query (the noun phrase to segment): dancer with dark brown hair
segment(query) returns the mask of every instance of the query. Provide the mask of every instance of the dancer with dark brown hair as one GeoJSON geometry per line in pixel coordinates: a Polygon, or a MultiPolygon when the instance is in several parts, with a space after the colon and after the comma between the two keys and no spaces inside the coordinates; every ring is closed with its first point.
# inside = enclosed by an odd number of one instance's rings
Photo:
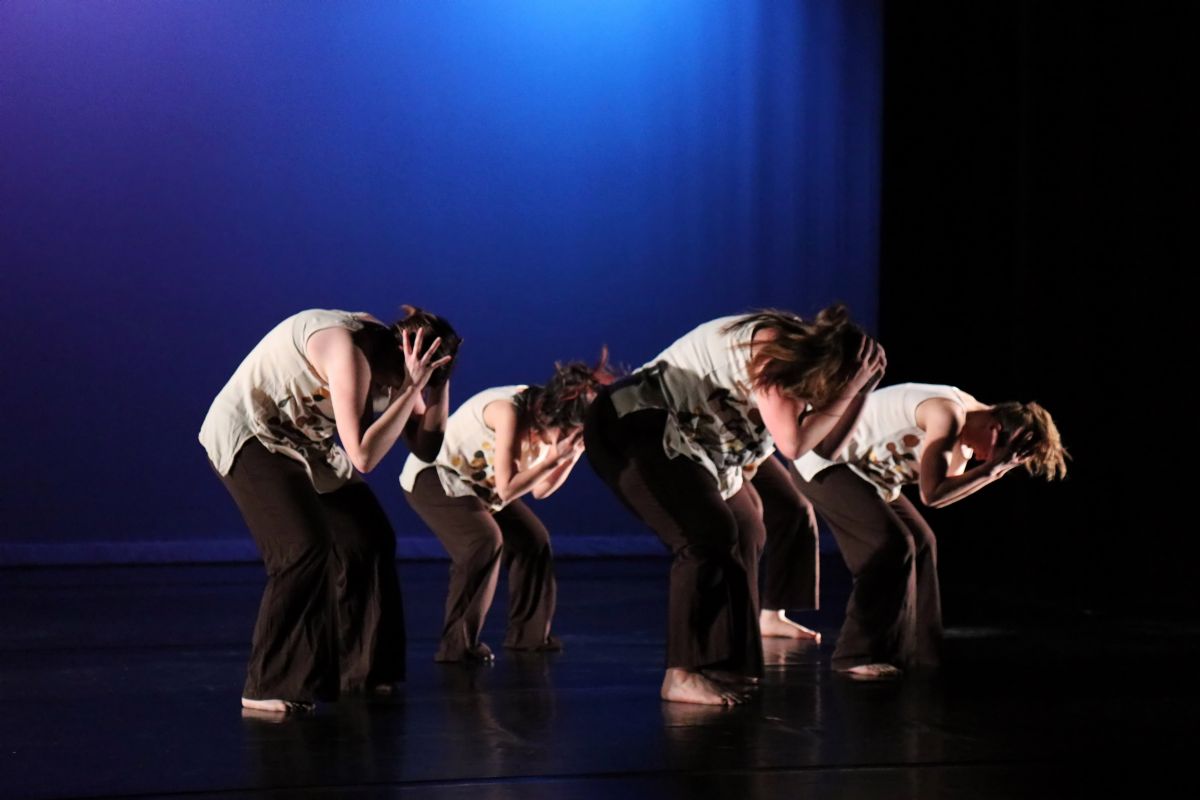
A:
{"type": "Polygon", "coordinates": [[[527,494],[541,500],[563,485],[583,451],[582,428],[585,411],[600,387],[611,380],[604,352],[594,368],[581,362],[556,365],[554,374],[544,386],[515,385],[488,389],[467,400],[448,420],[444,442],[435,458],[410,455],[399,478],[408,502],[438,537],[451,557],[450,582],[441,641],[434,659],[440,662],[490,662],[495,654],[479,637],[494,596],[501,563],[507,569],[509,586],[508,623],[504,647],[517,650],[560,650],[559,640],[550,633],[557,598],[549,533],[521,498],[527,494]]]}
{"type": "Polygon", "coordinates": [[[405,638],[401,593],[395,569],[395,535],[378,501],[358,473],[370,472],[402,436],[418,454],[438,451],[449,404],[449,369],[460,341],[446,320],[408,306],[405,317],[390,327],[367,314],[327,310],[305,310],[279,323],[246,357],[211,405],[199,435],[212,465],[240,509],[266,565],[268,579],[254,632],[242,703],[245,708],[280,713],[304,708],[347,691],[386,690],[405,677],[405,638]]]}
{"type": "Polygon", "coordinates": [[[757,570],[765,533],[763,499],[745,475],[748,468],[764,464],[776,447],[788,458],[796,458],[827,437],[853,398],[876,381],[883,367],[883,350],[850,320],[846,309],[838,305],[808,321],[788,312],[769,311],[715,320],[697,327],[626,379],[602,390],[590,409],[584,431],[589,461],[612,490],[672,550],[666,672],[660,693],[664,700],[715,705],[742,702],[746,685],[761,675],[762,659],[757,592],[757,570]]]}

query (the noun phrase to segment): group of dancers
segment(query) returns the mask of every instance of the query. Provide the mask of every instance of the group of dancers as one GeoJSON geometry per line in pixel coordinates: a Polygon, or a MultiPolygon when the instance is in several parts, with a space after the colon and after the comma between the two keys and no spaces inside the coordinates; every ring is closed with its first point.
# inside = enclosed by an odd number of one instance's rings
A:
{"type": "Polygon", "coordinates": [[[672,553],[663,700],[715,705],[744,703],[763,670],[762,637],[820,638],[784,614],[817,606],[819,583],[816,512],[828,522],[854,583],[832,659],[832,669],[862,679],[885,679],[937,664],[942,633],[935,536],[901,487],[916,483],[923,504],[938,508],[970,495],[1019,466],[1050,480],[1066,475],[1066,453],[1051,416],[1037,403],[986,404],[950,385],[907,384],[878,388],[886,370],[886,352],[837,305],[810,318],[772,309],[709,321],[684,335],[643,366],[622,377],[611,369],[603,349],[596,364],[558,363],[544,385],[506,385],[481,391],[450,413],[450,378],[461,340],[445,318],[409,306],[391,326],[366,313],[308,309],[282,321],[254,347],[215,399],[199,433],[212,467],[233,497],[264,560],[268,578],[254,630],[242,705],[259,711],[288,713],[352,692],[388,692],[405,677],[405,634],[393,528],[361,473],[370,472],[401,439],[410,451],[399,479],[406,500],[442,543],[452,560],[444,624],[436,661],[489,663],[495,654],[479,637],[503,566],[508,572],[508,625],[503,647],[538,652],[562,648],[552,629],[557,594],[549,533],[522,498],[545,498],[564,484],[584,453],[595,472],[629,510],[658,536],[672,553]]]}

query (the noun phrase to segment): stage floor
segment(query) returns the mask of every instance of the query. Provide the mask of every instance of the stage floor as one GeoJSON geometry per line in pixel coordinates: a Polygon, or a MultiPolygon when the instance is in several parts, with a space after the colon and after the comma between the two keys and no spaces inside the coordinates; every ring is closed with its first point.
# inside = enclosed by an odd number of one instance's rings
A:
{"type": "MultiPolygon", "coordinates": [[[[848,586],[837,561],[825,563],[823,610],[802,618],[825,633],[825,645],[767,642],[768,671],[762,692],[744,708],[712,709],[659,702],[668,561],[646,559],[560,562],[558,631],[567,647],[560,655],[520,656],[502,651],[490,669],[433,664],[445,582],[444,562],[400,563],[409,632],[409,683],[389,700],[346,700],[280,723],[243,715],[238,702],[247,643],[264,578],[252,565],[0,570],[0,796],[7,798],[187,797],[192,798],[637,798],[759,797],[920,798],[1076,797],[1095,790],[1111,795],[1119,781],[1137,780],[1139,797],[1167,793],[1170,773],[1187,774],[1196,744],[1200,697],[1196,675],[1200,628],[1187,624],[1053,614],[1018,624],[1001,621],[949,628],[947,666],[940,676],[882,684],[858,683],[830,673],[828,662],[848,586]]],[[[505,606],[501,592],[484,639],[498,645],[505,606]]]]}

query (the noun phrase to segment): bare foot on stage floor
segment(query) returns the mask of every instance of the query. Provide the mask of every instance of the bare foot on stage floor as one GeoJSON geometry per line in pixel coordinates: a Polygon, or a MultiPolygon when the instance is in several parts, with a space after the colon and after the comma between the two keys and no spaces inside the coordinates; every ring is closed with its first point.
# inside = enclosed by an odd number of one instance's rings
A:
{"type": "Polygon", "coordinates": [[[801,640],[811,640],[819,644],[821,640],[821,634],[795,622],[787,618],[784,610],[773,610],[763,609],[760,614],[760,628],[761,636],[765,638],[787,638],[801,640]]]}
{"type": "Polygon", "coordinates": [[[257,700],[243,697],[241,701],[243,708],[258,711],[282,714],[307,712],[315,709],[315,704],[311,703],[287,701],[278,699],[257,700]]]}
{"type": "Polygon", "coordinates": [[[848,668],[836,670],[854,679],[869,681],[892,680],[902,677],[903,671],[893,665],[885,663],[869,663],[848,668]]]}
{"type": "Polygon", "coordinates": [[[707,705],[736,705],[745,701],[745,694],[730,686],[713,681],[698,672],[677,668],[668,668],[661,689],[661,698],[666,701],[707,705]]]}

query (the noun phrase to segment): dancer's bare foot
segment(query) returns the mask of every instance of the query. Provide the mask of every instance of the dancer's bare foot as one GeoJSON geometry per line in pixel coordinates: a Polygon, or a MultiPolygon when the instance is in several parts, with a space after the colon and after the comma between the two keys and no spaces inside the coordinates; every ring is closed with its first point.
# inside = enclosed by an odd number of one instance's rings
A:
{"type": "Polygon", "coordinates": [[[867,681],[890,680],[902,677],[903,673],[899,668],[887,663],[871,663],[844,669],[838,671],[854,679],[867,681]]]}
{"type": "Polygon", "coordinates": [[[243,707],[240,711],[241,718],[247,720],[254,720],[260,722],[272,724],[283,724],[289,721],[290,715],[283,713],[257,710],[243,707]]]}
{"type": "Polygon", "coordinates": [[[744,702],[746,698],[743,692],[726,685],[711,680],[698,672],[677,668],[669,668],[666,672],[661,690],[661,698],[666,701],[707,705],[735,705],[744,702]]]}
{"type": "Polygon", "coordinates": [[[243,708],[259,711],[279,714],[300,713],[311,711],[315,708],[315,704],[311,703],[287,701],[278,699],[257,700],[243,697],[241,701],[243,708]]]}
{"type": "Polygon", "coordinates": [[[494,663],[495,655],[489,646],[481,641],[469,647],[460,654],[450,655],[443,650],[439,650],[434,659],[438,663],[452,663],[481,664],[485,665],[494,663]]]}
{"type": "Polygon", "coordinates": [[[821,634],[795,622],[787,618],[784,610],[778,610],[762,609],[760,613],[760,628],[761,636],[765,638],[787,638],[801,640],[810,640],[819,644],[821,640],[821,634]]]}
{"type": "Polygon", "coordinates": [[[489,664],[495,662],[495,655],[489,646],[483,642],[479,642],[468,650],[464,655],[463,661],[470,663],[489,664]]]}

